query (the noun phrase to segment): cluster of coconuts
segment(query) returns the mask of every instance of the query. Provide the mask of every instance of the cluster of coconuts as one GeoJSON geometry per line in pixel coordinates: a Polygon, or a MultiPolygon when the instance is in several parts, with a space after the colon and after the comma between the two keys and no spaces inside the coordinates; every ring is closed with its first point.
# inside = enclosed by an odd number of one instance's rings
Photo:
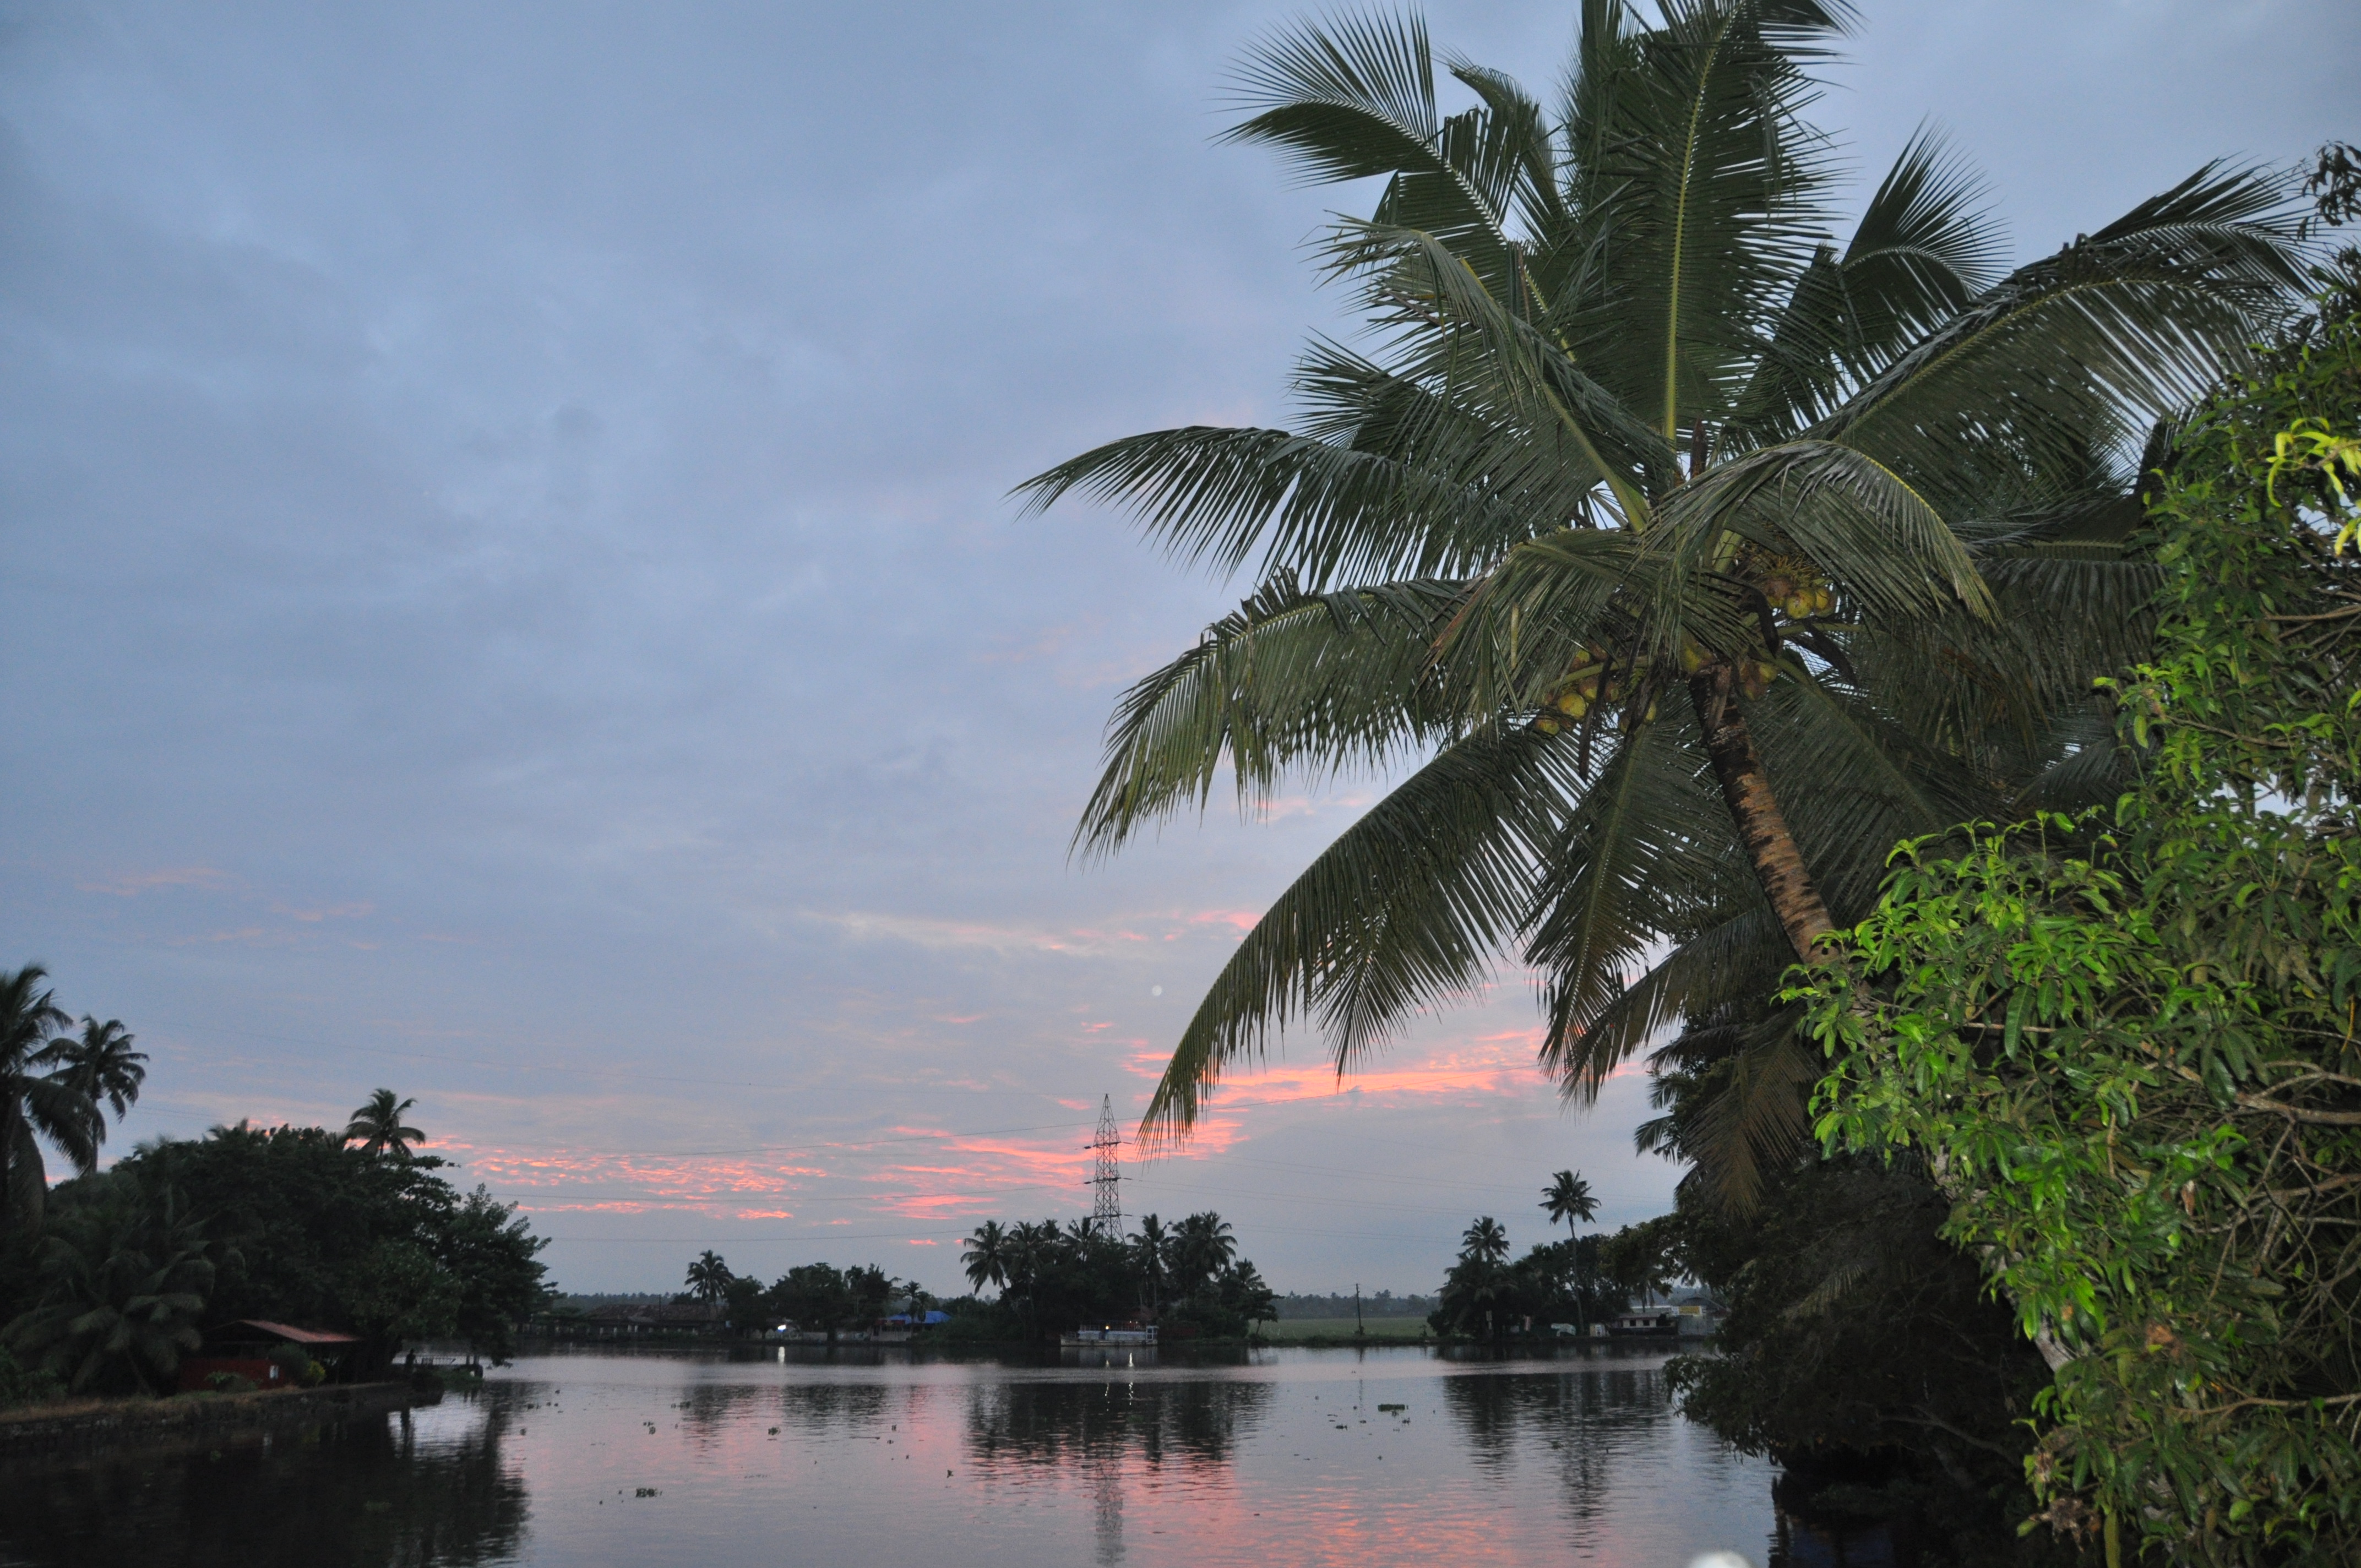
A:
{"type": "MultiPolygon", "coordinates": [[[[1597,706],[1622,702],[1627,694],[1626,672],[1610,673],[1611,652],[1604,647],[1586,646],[1572,670],[1553,687],[1534,725],[1545,734],[1557,734],[1588,715],[1597,706]]],[[[1657,707],[1652,699],[1642,718],[1653,719],[1657,707]]]]}
{"type": "Polygon", "coordinates": [[[1793,556],[1777,556],[1765,563],[1757,582],[1765,598],[1793,620],[1828,613],[1836,605],[1832,588],[1808,563],[1793,556]]]}

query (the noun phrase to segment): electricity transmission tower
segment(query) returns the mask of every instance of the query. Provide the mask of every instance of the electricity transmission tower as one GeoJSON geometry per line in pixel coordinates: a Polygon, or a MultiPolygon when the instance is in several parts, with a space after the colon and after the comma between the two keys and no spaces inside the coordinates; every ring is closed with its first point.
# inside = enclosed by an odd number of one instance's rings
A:
{"type": "Polygon", "coordinates": [[[1121,1236],[1121,1219],[1117,1152],[1121,1141],[1109,1096],[1103,1096],[1103,1106],[1093,1141],[1088,1146],[1094,1153],[1094,1168],[1091,1182],[1094,1190],[1093,1228],[1105,1235],[1121,1236]]]}

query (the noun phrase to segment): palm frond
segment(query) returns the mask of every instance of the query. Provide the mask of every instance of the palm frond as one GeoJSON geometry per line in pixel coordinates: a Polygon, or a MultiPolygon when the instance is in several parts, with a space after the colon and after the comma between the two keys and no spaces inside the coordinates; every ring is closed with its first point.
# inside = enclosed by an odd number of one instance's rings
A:
{"type": "Polygon", "coordinates": [[[1340,1072],[1425,1006],[1477,983],[1528,903],[1532,861],[1581,787],[1573,740],[1521,729],[1476,734],[1446,747],[1338,837],[1265,914],[1224,967],[1181,1036],[1142,1122],[1145,1138],[1185,1131],[1198,1116],[1203,1094],[1236,1059],[1257,1056],[1294,1020],[1314,1024],[1326,1036],[1340,1072]]]}
{"type": "Polygon", "coordinates": [[[1282,576],[1208,630],[1194,648],[1126,691],[1109,727],[1106,766],[1075,831],[1076,847],[1090,854],[1111,853],[1146,824],[1189,806],[1204,806],[1225,762],[1233,772],[1242,808],[1262,800],[1289,768],[1304,763],[1314,781],[1353,766],[1378,766],[1447,734],[1454,706],[1438,697],[1432,666],[1433,641],[1465,591],[1459,584],[1422,580],[1327,594],[1307,593],[1282,576]]]}
{"type": "Polygon", "coordinates": [[[2283,177],[2211,164],[2105,228],[2014,273],[1903,353],[1814,431],[1814,434],[1877,455],[1946,502],[1959,488],[1946,482],[1962,454],[1982,454],[2001,434],[2036,449],[2071,448],[2096,420],[2135,428],[2202,394],[2301,281],[2301,249],[2283,177]]]}

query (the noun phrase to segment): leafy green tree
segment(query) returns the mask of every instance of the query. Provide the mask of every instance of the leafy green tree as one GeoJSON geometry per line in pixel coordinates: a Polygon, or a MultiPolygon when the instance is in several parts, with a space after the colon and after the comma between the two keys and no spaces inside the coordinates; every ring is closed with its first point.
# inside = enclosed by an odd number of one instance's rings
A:
{"type": "Polygon", "coordinates": [[[844,1272],[824,1262],[791,1267],[774,1286],[769,1299],[781,1315],[795,1321],[801,1330],[824,1332],[831,1343],[846,1323],[854,1318],[856,1310],[851,1287],[844,1272]]]}
{"type": "Polygon", "coordinates": [[[386,1239],[376,1242],[344,1267],[337,1279],[339,1307],[351,1327],[365,1342],[357,1354],[364,1368],[378,1369],[390,1365],[404,1343],[447,1336],[456,1330],[463,1292],[461,1282],[423,1244],[410,1240],[386,1239]]]}
{"type": "Polygon", "coordinates": [[[151,1207],[168,1190],[207,1221],[207,1234],[224,1244],[207,1310],[211,1320],[256,1318],[361,1333],[368,1342],[345,1368],[349,1376],[370,1376],[387,1367],[411,1340],[456,1332],[496,1356],[505,1354],[514,1321],[533,1310],[545,1269],[536,1257],[540,1245],[513,1210],[481,1192],[462,1196],[437,1174],[444,1163],[433,1156],[384,1158],[321,1128],[257,1127],[216,1127],[203,1138],[146,1143],[105,1173],[60,1187],[60,1203],[88,1187],[93,1201],[118,1184],[136,1190],[151,1207]]]}
{"type": "Polygon", "coordinates": [[[2108,1559],[2210,1564],[2356,1561],[2361,1543],[2361,1057],[2353,1026],[2361,991],[2361,559],[2352,550],[2356,500],[2338,443],[2361,430],[2361,264],[2349,258],[2322,313],[2182,429],[2152,509],[2154,554],[2166,571],[2154,656],[2117,685],[2119,737],[2139,776],[2111,809],[1978,830],[1964,847],[1908,846],[1873,913],[1840,944],[1842,960],[1795,991],[1831,1059],[1820,1130],[1832,1147],[1918,1157],[1952,1204],[1945,1233],[1976,1255],[2055,1372],[2029,1475],[2053,1526],[2103,1537],[2108,1559]]]}
{"type": "Polygon", "coordinates": [[[50,1032],[71,1022],[42,984],[47,971],[31,964],[0,976],[0,1226],[27,1234],[40,1231],[49,1183],[39,1142],[45,1138],[82,1171],[93,1168],[104,1123],[94,1101],[66,1076],[36,1070],[49,1060],[50,1032]]]}
{"type": "Polygon", "coordinates": [[[480,1353],[501,1365],[513,1357],[519,1327],[547,1304],[546,1266],[536,1259],[549,1240],[532,1235],[529,1223],[512,1205],[500,1204],[481,1184],[451,1205],[434,1241],[437,1258],[458,1285],[459,1294],[454,1315],[454,1332],[467,1343],[471,1363],[480,1353]]]}
{"type": "Polygon", "coordinates": [[[1250,1325],[1277,1319],[1276,1297],[1251,1260],[1241,1260],[1224,1267],[1214,1284],[1216,1298],[1224,1310],[1235,1314],[1250,1325]]]}
{"type": "MultiPolygon", "coordinates": [[[[2154,572],[2117,548],[2137,516],[2109,454],[2209,383],[2284,301],[2299,272],[2285,179],[2213,166],[2005,276],[1977,182],[1924,135],[1905,145],[1845,240],[1827,208],[1832,143],[1803,119],[1844,12],[1814,0],[1682,0],[1650,27],[1617,0],[1587,0],[1562,105],[1552,111],[1499,71],[1448,61],[1473,106],[1444,114],[1422,23],[1377,15],[1299,24],[1256,49],[1240,80],[1252,113],[1230,136],[1278,147],[1313,181],[1383,181],[1372,215],[1338,222],[1324,247],[1329,275],[1355,284],[1373,349],[1317,343],[1301,362],[1297,429],[1179,428],[1112,442],[1027,482],[1035,505],[1078,491],[1131,510],[1175,554],[1262,576],[1255,595],[1123,698],[1077,843],[1104,853],[1232,777],[1245,805],[1298,780],[1414,762],[1414,770],[1312,863],[1239,945],[1181,1036],[1146,1118],[1150,1130],[1185,1129],[1224,1069],[1298,1020],[1320,1028],[1345,1070],[1429,1004],[1471,991],[1503,947],[1545,976],[1545,1063],[1587,1094],[1666,1022],[1768,993],[1780,970],[1871,907],[1891,845],[2036,794],[2070,804],[2109,792],[2113,760],[2089,685],[2136,650],[2154,572]]],[[[1754,1018],[1692,1143],[1734,1198],[1804,1141],[1810,1063],[1782,1020],[1754,1018]]]]}
{"type": "Polygon", "coordinates": [[[1505,1262],[1510,1250],[1505,1228],[1492,1216],[1481,1216],[1472,1223],[1463,1235],[1462,1257],[1478,1260],[1488,1264],[1498,1265],[1505,1262]]]}
{"type": "Polygon", "coordinates": [[[1174,1227],[1167,1266],[1175,1293],[1184,1297],[1196,1295],[1214,1280],[1236,1255],[1237,1245],[1230,1224],[1210,1210],[1184,1217],[1174,1227]]]}
{"type": "Polygon", "coordinates": [[[121,1183],[106,1201],[69,1209],[40,1251],[40,1294],[34,1306],[1,1330],[12,1349],[56,1371],[74,1393],[169,1393],[181,1356],[203,1343],[198,1324],[216,1272],[211,1245],[173,1193],[150,1205],[127,1183],[121,1183]]]}
{"type": "Polygon", "coordinates": [[[345,1134],[345,1141],[359,1143],[363,1154],[373,1157],[384,1154],[397,1159],[412,1158],[412,1146],[426,1142],[423,1133],[403,1124],[402,1118],[415,1106],[415,1099],[399,1099],[391,1089],[379,1088],[353,1113],[345,1134]]]}

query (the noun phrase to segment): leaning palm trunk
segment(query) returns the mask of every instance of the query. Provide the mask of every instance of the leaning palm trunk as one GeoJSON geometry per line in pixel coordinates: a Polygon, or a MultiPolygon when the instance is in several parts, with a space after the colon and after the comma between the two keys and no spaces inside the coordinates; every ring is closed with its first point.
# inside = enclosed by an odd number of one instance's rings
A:
{"type": "Polygon", "coordinates": [[[1756,880],[1798,960],[1818,962],[1817,942],[1836,928],[1812,880],[1801,849],[1781,809],[1741,704],[1736,669],[1725,662],[1701,671],[1690,679],[1688,689],[1721,795],[1756,880]]]}
{"type": "MultiPolygon", "coordinates": [[[[1617,0],[1589,0],[1564,102],[1550,111],[1499,72],[1450,61],[1472,105],[1447,116],[1436,104],[1435,56],[1416,19],[1348,17],[1278,35],[1247,60],[1240,85],[1257,112],[1230,134],[1282,148],[1316,181],[1387,180],[1375,213],[1331,232],[1327,270],[1360,288],[1372,349],[1316,342],[1301,366],[1298,430],[1181,428],[1111,442],[1027,483],[1035,506],[1078,489],[1133,510],[1177,553],[1261,576],[1257,592],[1122,700],[1077,846],[1095,854],[1210,795],[1226,766],[1246,806],[1294,780],[1411,764],[1406,777],[1315,861],[1237,947],[1175,1047],[1143,1132],[1185,1132],[1219,1076],[1291,1023],[1317,1027],[1344,1071],[1426,1007],[1476,986],[1504,950],[1543,977],[1544,1064],[1583,1096],[1666,1025],[1765,995],[1780,970],[1870,907],[1892,845],[1965,819],[2106,795],[2115,784],[2090,683],[2138,655],[2154,568],[2123,555],[2139,433],[2208,383],[2287,298],[2301,260],[2284,180],[2212,166],[2049,258],[2003,275],[1977,184],[1925,136],[1909,142],[1841,245],[1822,206],[1827,141],[1799,118],[1843,11],[1833,0],[1664,0],[1661,26],[1642,27],[1617,0]]],[[[1763,1044],[1683,1146],[1744,1187],[1803,1127],[1796,1064],[1763,1044]]]]}

